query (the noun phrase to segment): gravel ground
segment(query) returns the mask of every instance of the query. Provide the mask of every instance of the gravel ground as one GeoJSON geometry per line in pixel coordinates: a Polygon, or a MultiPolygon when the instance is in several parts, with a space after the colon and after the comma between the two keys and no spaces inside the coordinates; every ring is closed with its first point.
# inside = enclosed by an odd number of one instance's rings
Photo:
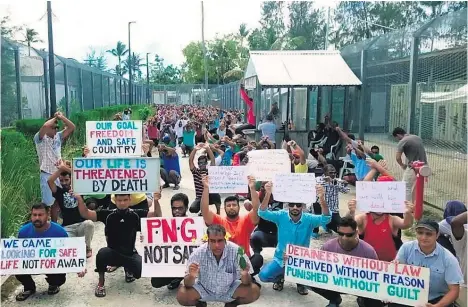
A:
{"type": "MultiPolygon", "coordinates": [[[[61,288],[60,293],[54,296],[47,295],[47,285],[44,276],[34,276],[37,287],[37,293],[24,302],[16,302],[14,296],[19,292],[21,287],[13,290],[2,303],[6,306],[13,307],[19,306],[58,307],[70,306],[83,307],[95,306],[122,307],[136,306],[140,307],[153,306],[179,306],[175,298],[176,290],[171,291],[165,288],[159,289],[152,288],[149,278],[142,278],[130,284],[125,283],[123,268],[119,269],[113,273],[106,275],[107,297],[98,299],[94,295],[94,288],[97,282],[98,275],[94,272],[95,264],[95,256],[88,260],[87,268],[88,272],[84,278],[79,278],[74,274],[67,274],[67,281],[61,288]]],[[[310,291],[307,296],[302,296],[297,293],[295,284],[286,282],[282,292],[273,291],[271,284],[262,284],[261,298],[250,306],[269,307],[273,304],[280,306],[298,306],[302,305],[313,306],[325,306],[329,303],[320,296],[310,291]]],[[[182,177],[181,188],[178,192],[186,193],[192,201],[195,196],[192,177],[188,167],[188,158],[181,158],[182,177]]],[[[95,255],[101,247],[105,246],[104,227],[103,223],[96,223],[95,233],[92,246],[95,255]]],[[[175,192],[171,189],[164,189],[161,203],[164,217],[171,215],[169,204],[170,199],[175,192]]],[[[346,307],[357,306],[356,297],[344,295],[342,306],[346,307]]],[[[319,239],[311,241],[311,246],[318,248],[331,236],[327,234],[322,234],[319,239]]],[[[274,248],[266,248],[263,252],[266,262],[270,261],[274,252],[274,248]]],[[[340,204],[342,211],[346,213],[346,202],[352,195],[343,195],[340,204]]],[[[223,306],[223,304],[209,302],[208,306],[223,306]]]]}

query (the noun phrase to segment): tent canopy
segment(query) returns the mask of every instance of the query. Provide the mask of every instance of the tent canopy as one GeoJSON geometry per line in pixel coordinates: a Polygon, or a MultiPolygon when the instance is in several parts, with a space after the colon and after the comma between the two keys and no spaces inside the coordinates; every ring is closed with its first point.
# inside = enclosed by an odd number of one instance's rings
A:
{"type": "Polygon", "coordinates": [[[456,90],[451,92],[425,92],[421,93],[420,103],[424,103],[462,103],[466,104],[468,97],[468,84],[456,90]]]}

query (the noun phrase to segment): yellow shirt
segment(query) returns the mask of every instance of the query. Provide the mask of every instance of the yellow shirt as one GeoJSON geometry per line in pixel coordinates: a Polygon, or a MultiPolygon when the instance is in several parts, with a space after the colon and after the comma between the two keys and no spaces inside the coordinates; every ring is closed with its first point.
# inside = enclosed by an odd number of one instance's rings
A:
{"type": "Polygon", "coordinates": [[[298,163],[300,164],[294,165],[295,173],[308,173],[308,167],[307,163],[303,164],[302,164],[298,163]]]}
{"type": "MultiPolygon", "coordinates": [[[[135,194],[130,194],[131,202],[130,206],[133,206],[138,204],[143,201],[147,199],[147,197],[145,193],[133,193],[135,194]]],[[[111,200],[114,205],[115,203],[115,194],[112,194],[111,196],[111,200]]]]}

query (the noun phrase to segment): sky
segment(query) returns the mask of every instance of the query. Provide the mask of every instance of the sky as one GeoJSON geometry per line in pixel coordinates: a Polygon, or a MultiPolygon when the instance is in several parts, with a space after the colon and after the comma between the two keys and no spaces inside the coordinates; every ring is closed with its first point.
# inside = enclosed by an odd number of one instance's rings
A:
{"type": "MultiPolygon", "coordinates": [[[[54,16],[54,42],[55,54],[68,58],[74,58],[82,62],[92,46],[98,53],[115,47],[117,41],[121,41],[128,45],[128,21],[137,21],[131,27],[131,44],[132,52],[140,53],[141,57],[145,57],[147,52],[151,53],[151,57],[157,54],[164,58],[166,63],[180,65],[185,61],[181,50],[192,41],[201,40],[201,2],[196,0],[132,1],[121,2],[104,0],[85,1],[54,0],[51,5],[54,16]]],[[[237,32],[241,23],[246,23],[248,28],[254,28],[259,26],[260,12],[260,1],[250,0],[211,0],[204,1],[205,19],[205,39],[210,40],[219,35],[237,32]]],[[[35,29],[44,43],[33,44],[37,48],[47,48],[47,30],[46,1],[36,0],[0,0],[0,17],[10,15],[12,25],[22,25],[35,29]]],[[[108,62],[110,67],[115,66],[114,59],[109,55],[108,62]]],[[[316,1],[318,7],[329,6],[323,1],[316,1]]],[[[16,38],[20,40],[25,39],[21,34],[16,38]]]]}

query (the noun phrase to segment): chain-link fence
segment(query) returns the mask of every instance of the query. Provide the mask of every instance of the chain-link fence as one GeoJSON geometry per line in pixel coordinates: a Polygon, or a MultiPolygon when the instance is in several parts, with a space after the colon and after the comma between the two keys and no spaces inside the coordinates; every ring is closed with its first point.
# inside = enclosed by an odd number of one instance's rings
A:
{"type": "MultiPolygon", "coordinates": [[[[433,174],[425,185],[425,200],[439,208],[443,208],[448,200],[458,199],[466,203],[467,199],[467,100],[468,96],[467,75],[467,10],[463,10],[438,17],[426,23],[399,30],[346,47],[341,50],[344,59],[363,83],[362,90],[365,100],[362,132],[367,146],[378,145],[383,156],[390,162],[392,172],[401,178],[401,170],[395,160],[396,143],[390,138],[394,127],[401,127],[409,133],[416,134],[423,138],[428,158],[433,174]]],[[[358,124],[350,125],[352,132],[359,133],[359,116],[351,111],[350,117],[358,124]]]]}
{"type": "MultiPolygon", "coordinates": [[[[50,84],[48,74],[48,52],[29,48],[25,45],[2,38],[1,43],[1,127],[10,126],[14,120],[33,118],[47,118],[50,112],[50,84]]],[[[121,77],[83,64],[73,59],[69,59],[55,55],[54,60],[55,68],[56,104],[58,109],[65,112],[68,117],[72,113],[106,106],[130,103],[129,94],[129,81],[121,77]]],[[[152,91],[145,84],[133,83],[132,104],[141,104],[153,101],[152,91]]]]}

